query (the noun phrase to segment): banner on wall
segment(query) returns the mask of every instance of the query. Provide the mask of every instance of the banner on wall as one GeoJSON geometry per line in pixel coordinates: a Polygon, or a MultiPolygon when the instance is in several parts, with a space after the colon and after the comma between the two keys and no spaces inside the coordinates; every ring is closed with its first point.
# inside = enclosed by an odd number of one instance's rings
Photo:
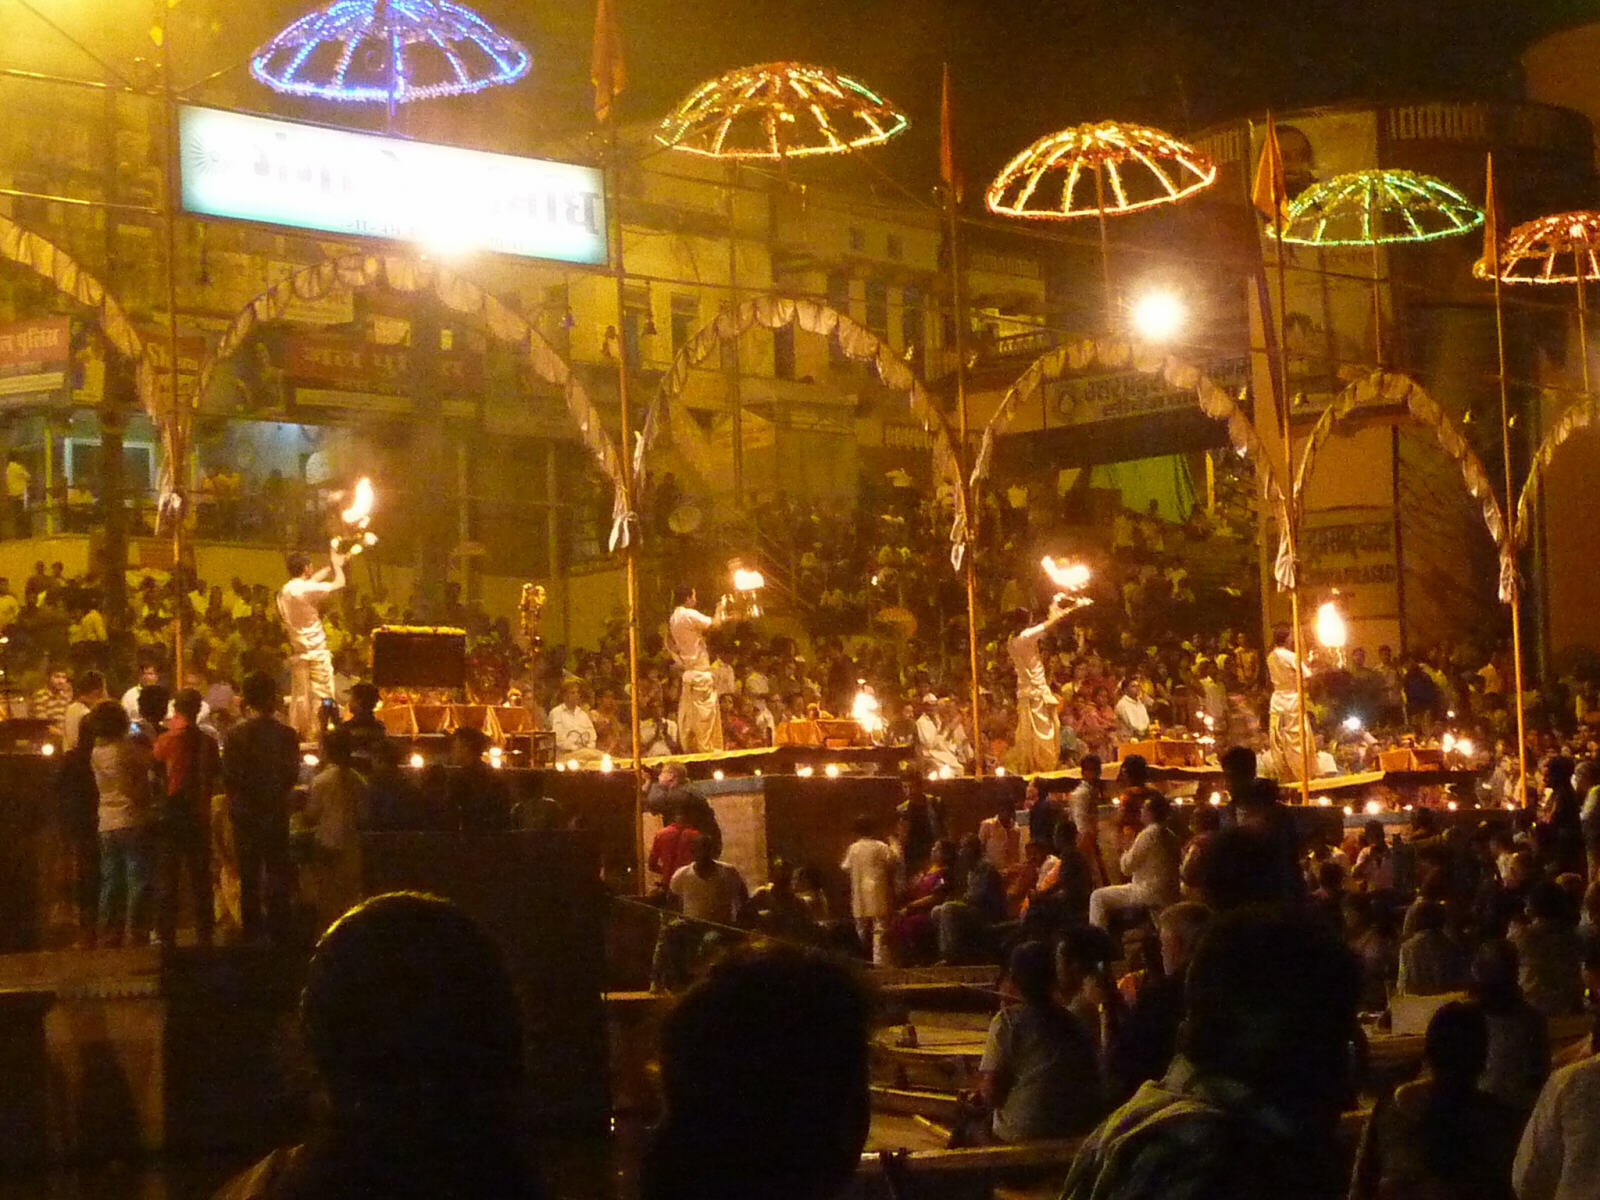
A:
{"type": "Polygon", "coordinates": [[[61,316],[0,324],[0,403],[9,406],[60,399],[65,395],[71,361],[71,327],[69,317],[61,316]]]}
{"type": "Polygon", "coordinates": [[[178,112],[183,209],[197,215],[245,220],[341,235],[393,239],[437,254],[482,251],[592,265],[608,261],[603,177],[599,170],[582,165],[492,153],[184,105],[178,112]]]}
{"type": "Polygon", "coordinates": [[[1344,613],[1352,619],[1396,619],[1399,615],[1399,571],[1394,512],[1388,507],[1361,508],[1349,507],[1306,512],[1298,532],[1302,585],[1313,598],[1337,588],[1344,613]]]}

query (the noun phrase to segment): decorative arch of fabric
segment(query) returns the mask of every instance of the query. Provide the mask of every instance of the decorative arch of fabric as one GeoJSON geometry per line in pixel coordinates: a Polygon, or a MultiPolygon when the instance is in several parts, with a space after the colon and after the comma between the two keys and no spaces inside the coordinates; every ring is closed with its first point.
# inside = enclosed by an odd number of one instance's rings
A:
{"type": "Polygon", "coordinates": [[[922,380],[883,340],[839,311],[817,301],[766,296],[744,300],[735,308],[725,308],[684,343],[651,402],[635,451],[634,474],[636,487],[641,486],[649,456],[665,433],[669,437],[671,404],[685,389],[691,373],[723,344],[756,327],[774,330],[792,325],[808,333],[835,338],[842,352],[852,360],[870,362],[886,388],[905,393],[910,411],[931,438],[935,479],[952,493],[955,512],[950,538],[952,565],[959,570],[967,548],[970,525],[959,461],[949,427],[922,380]]]}
{"type": "MultiPolygon", "coordinates": [[[[589,452],[613,487],[613,521],[609,544],[613,550],[626,545],[631,522],[622,460],[590,396],[568,364],[530,322],[478,285],[435,263],[408,256],[354,253],[327,259],[298,270],[255,297],[240,310],[200,369],[194,397],[202,396],[219,364],[238,350],[259,324],[280,319],[296,301],[312,301],[328,295],[379,286],[403,294],[431,294],[450,311],[474,320],[493,337],[519,348],[533,374],[560,390],[566,408],[589,452]]],[[[164,475],[162,482],[164,495],[170,483],[164,475]]]]}
{"type": "MultiPolygon", "coordinates": [[[[1466,491],[1476,502],[1500,557],[1498,595],[1501,602],[1512,603],[1517,589],[1515,548],[1508,533],[1505,517],[1482,462],[1436,400],[1414,380],[1401,374],[1377,370],[1347,386],[1322,413],[1303,449],[1296,469],[1291,502],[1297,514],[1318,453],[1338,422],[1362,407],[1404,407],[1413,420],[1428,428],[1445,454],[1458,465],[1466,491]]],[[[1288,536],[1286,528],[1280,536],[1278,581],[1281,589],[1294,586],[1294,564],[1288,550],[1288,536]]]]}

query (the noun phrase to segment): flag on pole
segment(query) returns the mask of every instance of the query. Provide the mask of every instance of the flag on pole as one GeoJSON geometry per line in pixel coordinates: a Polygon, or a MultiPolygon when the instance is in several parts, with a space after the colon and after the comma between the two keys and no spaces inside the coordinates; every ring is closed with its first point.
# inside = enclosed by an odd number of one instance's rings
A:
{"type": "Polygon", "coordinates": [[[626,88],[626,72],[613,0],[597,0],[591,69],[591,82],[595,90],[595,114],[598,121],[603,123],[611,119],[615,100],[626,88]]]}
{"type": "Polygon", "coordinates": [[[1486,155],[1486,183],[1484,211],[1483,261],[1492,273],[1491,277],[1498,277],[1500,273],[1498,219],[1492,160],[1492,153],[1486,155]]]}
{"type": "Polygon", "coordinates": [[[1253,206],[1276,225],[1282,223],[1287,217],[1288,197],[1284,165],[1274,119],[1269,111],[1267,118],[1265,138],[1257,166],[1251,196],[1253,206]]]}
{"type": "Polygon", "coordinates": [[[953,137],[953,113],[951,81],[948,63],[943,65],[940,116],[940,176],[943,183],[952,193],[958,203],[962,198],[963,182],[956,165],[953,137]]]}

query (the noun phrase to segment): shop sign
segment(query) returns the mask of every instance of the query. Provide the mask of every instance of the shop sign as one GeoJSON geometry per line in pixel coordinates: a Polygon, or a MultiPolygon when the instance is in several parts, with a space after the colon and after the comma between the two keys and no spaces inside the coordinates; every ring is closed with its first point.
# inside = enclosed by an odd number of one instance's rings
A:
{"type": "Polygon", "coordinates": [[[0,398],[11,404],[59,395],[65,391],[71,355],[70,338],[70,319],[65,316],[15,322],[0,326],[0,398]]]}
{"type": "MultiPolygon", "coordinates": [[[[283,369],[291,379],[356,392],[402,394],[410,389],[410,350],[404,347],[327,336],[311,335],[285,338],[283,369]]],[[[436,355],[432,369],[440,391],[451,394],[477,393],[483,390],[482,360],[478,355],[443,352],[436,355]]]]}
{"type": "Polygon", "coordinates": [[[182,201],[186,212],[346,235],[398,240],[441,255],[482,251],[584,264],[607,262],[607,231],[602,173],[590,167],[308,125],[184,105],[179,114],[182,201]]]}
{"type": "MultiPolygon", "coordinates": [[[[1196,406],[1194,389],[1175,389],[1161,374],[1135,371],[1087,378],[1053,380],[1045,385],[1050,409],[1069,424],[1085,424],[1183,411],[1196,406]]],[[[1208,364],[1206,374],[1225,390],[1236,390],[1248,382],[1250,365],[1248,358],[1208,364]]]]}

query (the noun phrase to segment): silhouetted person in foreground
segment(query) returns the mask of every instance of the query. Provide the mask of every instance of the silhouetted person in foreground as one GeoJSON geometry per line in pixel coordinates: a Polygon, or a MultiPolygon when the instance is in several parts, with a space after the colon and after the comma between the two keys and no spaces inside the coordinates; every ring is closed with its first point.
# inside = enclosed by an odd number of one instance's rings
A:
{"type": "Polygon", "coordinates": [[[781,949],[735,955],[714,965],[704,979],[686,992],[663,1026],[659,1066],[666,1113],[641,1166],[641,1200],[825,1200],[847,1187],[858,1165],[870,1122],[867,1043],[873,1007],[867,988],[847,965],[811,952],[781,949]]]}
{"type": "Polygon", "coordinates": [[[1344,1185],[1335,1145],[1339,1116],[1350,1094],[1348,1053],[1356,1028],[1357,973],[1348,953],[1331,932],[1308,916],[1244,911],[1220,917],[1202,939],[1187,975],[1185,1012],[1177,1055],[1161,1081],[1147,1082],[1088,1137],[1068,1173],[1062,1200],[1319,1200],[1343,1195],[1344,1185]]]}
{"type": "Polygon", "coordinates": [[[522,1034],[515,996],[498,946],[449,900],[416,893],[391,893],[370,899],[346,914],[323,935],[310,965],[301,1004],[303,1035],[326,1095],[327,1113],[319,1131],[302,1146],[276,1151],[218,1193],[218,1200],[538,1200],[536,1175],[519,1149],[517,1113],[523,1079],[522,1034]]]}

